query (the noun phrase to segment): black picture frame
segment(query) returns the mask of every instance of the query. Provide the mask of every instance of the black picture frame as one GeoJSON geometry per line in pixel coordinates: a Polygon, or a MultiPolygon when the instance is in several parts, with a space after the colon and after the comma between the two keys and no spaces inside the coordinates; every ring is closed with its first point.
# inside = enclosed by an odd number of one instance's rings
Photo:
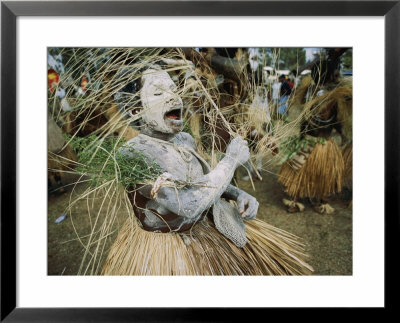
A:
{"type": "Polygon", "coordinates": [[[395,1],[100,1],[72,1],[68,2],[48,1],[1,1],[1,8],[1,321],[8,322],[116,322],[141,321],[161,322],[172,321],[177,322],[198,321],[235,321],[252,310],[251,317],[266,316],[264,309],[218,308],[211,309],[179,308],[79,308],[17,308],[16,273],[16,165],[17,161],[16,150],[16,53],[16,20],[18,16],[384,16],[385,20],[385,179],[385,310],[395,309],[394,296],[390,296],[390,290],[399,285],[393,258],[398,256],[397,240],[399,229],[399,154],[400,156],[398,127],[400,104],[400,0],[395,1]]]}

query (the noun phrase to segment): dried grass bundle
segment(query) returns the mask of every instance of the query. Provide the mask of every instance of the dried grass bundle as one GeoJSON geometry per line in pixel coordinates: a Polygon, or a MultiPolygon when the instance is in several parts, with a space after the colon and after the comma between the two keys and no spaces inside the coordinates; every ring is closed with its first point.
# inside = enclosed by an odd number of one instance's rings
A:
{"type": "Polygon", "coordinates": [[[279,172],[279,176],[278,180],[283,184],[286,193],[294,199],[307,197],[310,198],[318,197],[319,198],[340,192],[343,184],[344,170],[344,163],[341,151],[334,139],[329,139],[323,144],[318,142],[314,147],[304,165],[297,171],[292,168],[289,162],[285,162],[282,166],[279,172]]]}
{"type": "Polygon", "coordinates": [[[214,224],[206,217],[194,226],[190,232],[184,233],[156,233],[143,230],[136,219],[131,218],[126,221],[111,249],[102,271],[102,275],[297,275],[310,274],[313,269],[304,260],[303,246],[296,237],[286,232],[273,227],[259,220],[254,220],[246,223],[248,242],[244,248],[238,248],[216,230],[214,224]]]}
{"type": "MultiPolygon", "coordinates": [[[[112,248],[103,272],[112,275],[120,272],[127,274],[197,275],[201,274],[218,275],[229,275],[298,274],[308,272],[307,266],[300,260],[302,256],[301,248],[292,236],[257,220],[247,223],[249,245],[240,251],[219,234],[209,221],[203,221],[194,227],[190,235],[178,234],[159,234],[143,231],[138,226],[126,193],[122,192],[120,179],[117,170],[115,178],[95,188],[87,188],[83,194],[71,200],[66,212],[74,220],[73,206],[78,200],[87,199],[87,213],[91,226],[90,232],[81,232],[76,228],[78,239],[82,244],[84,253],[79,274],[98,274],[103,263],[102,258],[107,251],[104,243],[110,238],[117,212],[123,209],[129,217],[112,248]],[[156,260],[150,264],[149,256],[156,260]]],[[[59,124],[63,125],[63,130],[71,135],[71,141],[76,137],[85,137],[91,134],[97,136],[92,147],[100,147],[106,138],[113,136],[121,140],[134,138],[140,129],[131,126],[142,116],[131,112],[140,104],[138,95],[133,95],[125,102],[122,111],[115,101],[115,95],[126,84],[140,79],[144,69],[149,66],[171,58],[185,60],[184,54],[178,49],[139,48],[66,48],[59,52],[69,58],[58,86],[64,87],[71,110],[64,110],[62,103],[55,95],[56,91],[50,94],[48,100],[49,115],[59,124]],[[88,85],[84,93],[79,92],[83,75],[88,77],[88,85]]],[[[205,65],[192,71],[194,78],[188,80],[183,76],[192,67],[187,63],[179,66],[163,66],[178,85],[178,94],[185,103],[184,119],[187,131],[194,135],[200,155],[214,166],[225,152],[225,146],[233,137],[240,135],[249,140],[252,128],[261,132],[265,129],[266,117],[261,110],[248,112],[255,90],[244,81],[240,90],[231,82],[226,84],[233,86],[232,96],[218,86],[217,74],[205,65]],[[249,94],[249,101],[242,100],[245,95],[249,94]]],[[[273,161],[270,155],[268,134],[264,134],[252,153],[252,157],[268,157],[266,164],[273,161]]],[[[288,124],[279,124],[273,129],[276,142],[283,140],[297,128],[299,121],[288,124]]],[[[63,163],[68,163],[69,155],[62,158],[63,163]]],[[[51,159],[59,158],[52,155],[51,159]]],[[[111,151],[110,156],[116,155],[111,151]]]]}
{"type": "Polygon", "coordinates": [[[305,98],[307,93],[314,82],[313,81],[311,75],[307,75],[309,76],[304,77],[301,82],[299,86],[295,89],[292,99],[293,105],[300,105],[304,104],[305,98]]]}
{"type": "Polygon", "coordinates": [[[343,132],[348,139],[352,140],[352,98],[352,78],[347,78],[342,81],[340,86],[336,90],[333,95],[333,97],[336,101],[338,105],[338,113],[337,117],[338,121],[342,124],[343,128],[343,132]]]}
{"type": "Polygon", "coordinates": [[[352,138],[352,79],[343,79],[338,85],[331,89],[328,89],[324,94],[315,97],[304,105],[304,118],[307,120],[311,120],[313,116],[317,115],[322,112],[327,111],[334,107],[337,107],[337,122],[341,124],[343,127],[344,132],[347,138],[352,138]]]}
{"type": "Polygon", "coordinates": [[[349,187],[347,188],[352,188],[353,170],[353,157],[352,159],[353,153],[353,147],[352,142],[351,142],[346,145],[346,146],[343,151],[344,167],[344,186],[349,187]]]}

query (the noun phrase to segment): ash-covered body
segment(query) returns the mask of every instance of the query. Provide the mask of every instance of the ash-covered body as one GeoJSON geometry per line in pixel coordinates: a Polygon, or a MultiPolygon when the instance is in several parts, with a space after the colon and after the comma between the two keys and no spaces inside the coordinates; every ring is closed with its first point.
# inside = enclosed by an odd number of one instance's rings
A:
{"type": "MultiPolygon", "coordinates": [[[[181,132],[169,137],[165,141],[142,134],[130,140],[127,144],[132,146],[136,151],[142,152],[147,156],[148,160],[156,162],[165,171],[161,178],[161,186],[156,188],[150,185],[142,186],[136,193],[131,195],[132,201],[136,212],[146,230],[166,232],[175,231],[184,231],[192,227],[209,208],[222,197],[235,200],[242,209],[242,216],[246,219],[251,219],[255,217],[258,209],[258,203],[255,198],[230,184],[235,170],[242,163],[248,160],[249,154],[246,142],[239,138],[233,140],[227,150],[227,154],[214,169],[209,171],[208,167],[196,152],[194,139],[187,133],[181,132]]],[[[132,150],[126,149],[126,154],[132,154],[132,150]]]]}
{"type": "Polygon", "coordinates": [[[244,224],[242,218],[250,220],[257,216],[258,204],[255,198],[230,184],[236,168],[248,161],[250,153],[247,142],[239,137],[233,139],[227,148],[225,157],[212,169],[196,151],[195,141],[189,134],[182,132],[183,124],[181,109],[183,105],[172,82],[165,72],[151,68],[151,77],[147,77],[147,70],[141,78],[142,129],[141,134],[127,142],[130,147],[122,148],[122,152],[128,155],[139,154],[158,164],[165,171],[151,184],[138,187],[129,194],[136,215],[141,222],[128,218],[111,248],[102,272],[105,275],[269,275],[274,274],[281,275],[309,273],[313,269],[301,260],[303,250],[293,237],[262,222],[257,220],[244,224]],[[236,201],[238,207],[222,199],[220,197],[236,201]],[[212,218],[203,216],[212,207],[212,218]]]}
{"type": "MultiPolygon", "coordinates": [[[[183,105],[181,99],[178,95],[176,86],[167,73],[158,69],[151,68],[146,71],[142,77],[142,86],[140,95],[143,107],[142,114],[142,133],[128,142],[134,150],[142,152],[150,161],[155,162],[165,171],[156,181],[154,185],[144,185],[130,195],[131,201],[138,217],[143,224],[143,228],[149,231],[168,232],[174,231],[179,232],[190,229],[210,207],[222,197],[236,201],[241,215],[244,219],[251,220],[257,215],[258,203],[255,198],[230,184],[236,168],[247,161],[250,156],[249,149],[246,141],[239,137],[233,139],[227,148],[225,156],[212,171],[207,164],[196,152],[195,140],[188,134],[181,132],[183,128],[182,111],[183,105]]],[[[132,154],[131,149],[125,149],[126,154],[132,154]]]]}

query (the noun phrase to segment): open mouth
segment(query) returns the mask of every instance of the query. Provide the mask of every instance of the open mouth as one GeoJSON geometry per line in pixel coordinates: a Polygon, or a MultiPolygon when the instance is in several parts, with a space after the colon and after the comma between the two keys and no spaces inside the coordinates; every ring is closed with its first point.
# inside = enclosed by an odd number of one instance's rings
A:
{"type": "Polygon", "coordinates": [[[181,109],[176,109],[172,110],[166,113],[165,116],[166,119],[177,120],[181,120],[181,109]]]}

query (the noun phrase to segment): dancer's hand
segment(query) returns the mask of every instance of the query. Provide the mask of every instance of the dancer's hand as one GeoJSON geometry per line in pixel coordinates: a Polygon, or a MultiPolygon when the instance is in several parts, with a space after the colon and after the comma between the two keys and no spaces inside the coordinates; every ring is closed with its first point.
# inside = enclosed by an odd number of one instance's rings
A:
{"type": "Polygon", "coordinates": [[[240,215],[246,220],[251,220],[255,218],[256,217],[259,205],[258,201],[252,196],[247,193],[243,191],[241,191],[237,198],[237,202],[240,215]]]}
{"type": "Polygon", "coordinates": [[[225,154],[240,164],[246,163],[250,156],[250,154],[247,141],[242,139],[241,137],[237,137],[232,140],[228,146],[225,154]]]}

